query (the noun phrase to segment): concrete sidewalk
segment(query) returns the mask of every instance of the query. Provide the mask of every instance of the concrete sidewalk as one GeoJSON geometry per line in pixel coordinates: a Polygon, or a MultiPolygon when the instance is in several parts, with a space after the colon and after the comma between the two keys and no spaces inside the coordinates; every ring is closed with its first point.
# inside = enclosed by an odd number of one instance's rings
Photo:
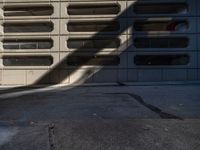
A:
{"type": "Polygon", "coordinates": [[[69,88],[65,87],[56,89],[43,90],[36,92],[23,92],[32,89],[24,89],[24,91],[12,92],[6,97],[0,96],[0,150],[19,150],[33,150],[39,150],[43,149],[58,150],[66,149],[75,150],[132,150],[136,149],[145,150],[167,149],[174,150],[200,150],[200,86],[196,85],[175,85],[173,86],[101,86],[79,87],[69,88]]]}
{"type": "Polygon", "coordinates": [[[0,149],[3,150],[161,150],[200,150],[200,120],[186,120],[182,121],[174,120],[146,119],[110,120],[88,119],[90,120],[85,120],[71,120],[59,122],[53,124],[42,124],[34,123],[23,125],[13,125],[5,124],[0,126],[0,149]]]}

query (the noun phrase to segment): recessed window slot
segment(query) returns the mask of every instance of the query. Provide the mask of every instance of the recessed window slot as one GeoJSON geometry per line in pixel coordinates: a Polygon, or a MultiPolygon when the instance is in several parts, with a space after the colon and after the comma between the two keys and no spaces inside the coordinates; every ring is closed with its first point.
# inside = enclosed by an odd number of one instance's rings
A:
{"type": "Polygon", "coordinates": [[[4,9],[4,16],[9,17],[27,16],[49,16],[53,14],[53,10],[54,11],[52,6],[48,5],[32,6],[28,5],[22,6],[12,5],[14,6],[4,6],[3,11],[4,9]]]}
{"type": "Polygon", "coordinates": [[[51,32],[53,29],[53,23],[51,22],[34,22],[30,23],[24,22],[19,23],[13,22],[11,23],[4,23],[3,25],[4,29],[4,33],[13,33],[28,32],[51,32]]]}
{"type": "Polygon", "coordinates": [[[6,66],[49,66],[53,64],[53,58],[50,56],[3,56],[3,65],[6,66]]]}
{"type": "Polygon", "coordinates": [[[137,14],[148,14],[146,15],[151,14],[184,14],[188,13],[189,8],[188,5],[189,4],[183,3],[136,3],[133,8],[134,12],[137,14]]]}
{"type": "Polygon", "coordinates": [[[72,66],[114,66],[119,65],[120,61],[120,60],[119,56],[111,55],[97,55],[93,56],[87,55],[89,56],[71,56],[67,57],[67,65],[72,66]]]}
{"type": "Polygon", "coordinates": [[[118,14],[120,11],[120,5],[116,4],[92,4],[88,3],[90,4],[70,4],[67,9],[69,15],[107,15],[118,14]]]}
{"type": "Polygon", "coordinates": [[[134,63],[139,66],[143,65],[146,66],[168,66],[181,65],[185,65],[189,64],[190,60],[190,57],[187,55],[178,54],[176,55],[136,55],[134,58],[134,63]]]}
{"type": "Polygon", "coordinates": [[[27,39],[29,40],[25,39],[7,39],[2,41],[3,43],[3,48],[6,49],[16,49],[14,50],[19,49],[49,49],[53,47],[53,40],[49,39],[27,39]]]}
{"type": "Polygon", "coordinates": [[[120,39],[116,38],[109,38],[103,37],[101,38],[89,39],[83,38],[71,39],[73,38],[69,39],[68,38],[67,44],[68,48],[76,48],[85,49],[92,48],[90,49],[105,48],[118,48],[120,45],[120,39]]]}
{"type": "Polygon", "coordinates": [[[81,22],[69,22],[67,26],[68,31],[71,32],[111,32],[118,31],[120,28],[120,26],[118,22],[116,21],[87,21],[83,22],[83,21],[81,22]]]}
{"type": "Polygon", "coordinates": [[[163,37],[165,38],[161,37],[137,37],[139,38],[135,38],[133,43],[136,48],[187,48],[189,44],[189,39],[185,37],[163,37]]]}
{"type": "Polygon", "coordinates": [[[170,21],[136,21],[134,24],[134,29],[137,31],[186,31],[189,27],[189,25],[187,21],[182,21],[184,20],[179,21],[174,20],[170,21]]]}

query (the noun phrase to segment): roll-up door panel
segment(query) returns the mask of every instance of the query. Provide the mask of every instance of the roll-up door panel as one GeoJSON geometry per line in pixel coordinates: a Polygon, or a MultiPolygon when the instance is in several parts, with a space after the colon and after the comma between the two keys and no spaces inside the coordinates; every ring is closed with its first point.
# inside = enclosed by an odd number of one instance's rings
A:
{"type": "Polygon", "coordinates": [[[102,1],[86,0],[88,1],[76,0],[71,1],[61,0],[24,0],[0,0],[0,85],[30,85],[63,84],[102,83],[125,82],[137,83],[138,82],[160,82],[171,81],[175,83],[178,81],[195,81],[200,80],[200,40],[199,36],[200,32],[200,12],[199,8],[200,4],[199,0],[142,0],[131,1],[119,0],[115,1],[109,0],[102,1]]]}

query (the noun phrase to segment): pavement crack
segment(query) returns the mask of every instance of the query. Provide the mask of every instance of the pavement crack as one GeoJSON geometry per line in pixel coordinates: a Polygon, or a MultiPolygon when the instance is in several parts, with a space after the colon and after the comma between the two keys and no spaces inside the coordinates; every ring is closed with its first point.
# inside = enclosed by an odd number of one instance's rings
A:
{"type": "Polygon", "coordinates": [[[49,142],[49,149],[52,150],[56,150],[55,145],[55,140],[54,131],[55,125],[53,124],[49,124],[48,127],[48,136],[49,140],[48,138],[49,142]]]}
{"type": "Polygon", "coordinates": [[[143,98],[140,96],[135,94],[129,93],[104,93],[107,94],[111,94],[120,95],[122,94],[127,95],[131,97],[139,103],[147,108],[152,111],[159,115],[162,119],[173,119],[184,120],[184,119],[180,117],[173,114],[167,113],[163,111],[159,108],[151,104],[145,102],[143,98]]]}

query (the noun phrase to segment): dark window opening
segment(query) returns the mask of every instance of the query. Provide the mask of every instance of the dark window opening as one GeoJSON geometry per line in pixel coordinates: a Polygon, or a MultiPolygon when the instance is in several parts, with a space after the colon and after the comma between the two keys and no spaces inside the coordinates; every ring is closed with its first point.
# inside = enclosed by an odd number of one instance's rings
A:
{"type": "Polygon", "coordinates": [[[28,32],[51,32],[53,29],[53,23],[51,22],[40,22],[24,23],[25,22],[18,23],[12,22],[14,23],[5,23],[3,24],[4,28],[4,32],[7,33],[13,33],[28,32]]]}
{"type": "Polygon", "coordinates": [[[4,56],[3,59],[3,65],[6,66],[49,66],[53,64],[53,58],[50,56],[4,56]]]}
{"type": "Polygon", "coordinates": [[[89,21],[87,22],[69,22],[67,26],[68,31],[73,32],[111,32],[118,31],[120,28],[120,26],[118,22],[116,21],[89,21]]]}
{"type": "Polygon", "coordinates": [[[68,6],[67,10],[69,15],[98,15],[102,14],[105,15],[114,14],[118,14],[120,11],[120,6],[117,4],[72,4],[68,6]]]}
{"type": "Polygon", "coordinates": [[[17,16],[48,16],[53,14],[53,8],[54,7],[45,5],[43,6],[4,6],[3,11],[4,9],[4,16],[14,17],[17,16]]]}
{"type": "Polygon", "coordinates": [[[25,39],[5,39],[7,40],[3,40],[3,48],[6,49],[49,49],[53,47],[53,40],[49,39],[27,39],[29,40],[25,39]]]}
{"type": "Polygon", "coordinates": [[[104,37],[97,39],[98,38],[94,39],[88,39],[84,38],[80,39],[82,38],[76,39],[69,39],[67,42],[68,49],[69,48],[77,48],[86,49],[90,48],[94,49],[101,48],[118,48],[120,45],[120,39],[116,38],[109,38],[104,37]]]}
{"type": "Polygon", "coordinates": [[[90,55],[92,56],[88,55],[90,56],[71,56],[67,57],[67,65],[72,66],[108,66],[119,65],[120,61],[120,58],[118,56],[114,55],[98,55],[94,56],[90,55]]]}
{"type": "Polygon", "coordinates": [[[190,59],[191,58],[187,55],[183,55],[182,54],[178,55],[136,55],[134,58],[134,62],[135,64],[141,66],[139,65],[152,66],[163,66],[170,65],[168,66],[179,65],[187,65],[189,63],[190,59]]]}
{"type": "Polygon", "coordinates": [[[136,3],[134,6],[134,12],[137,14],[185,14],[187,13],[189,8],[188,9],[188,4],[184,3],[136,3]]]}
{"type": "Polygon", "coordinates": [[[137,31],[186,31],[189,27],[189,25],[187,21],[177,21],[174,20],[170,21],[136,21],[134,25],[134,29],[137,31]]]}
{"type": "Polygon", "coordinates": [[[134,44],[136,48],[184,48],[188,47],[189,41],[189,39],[184,37],[168,37],[164,38],[160,37],[146,38],[141,37],[139,38],[135,38],[134,40],[134,44]]]}

